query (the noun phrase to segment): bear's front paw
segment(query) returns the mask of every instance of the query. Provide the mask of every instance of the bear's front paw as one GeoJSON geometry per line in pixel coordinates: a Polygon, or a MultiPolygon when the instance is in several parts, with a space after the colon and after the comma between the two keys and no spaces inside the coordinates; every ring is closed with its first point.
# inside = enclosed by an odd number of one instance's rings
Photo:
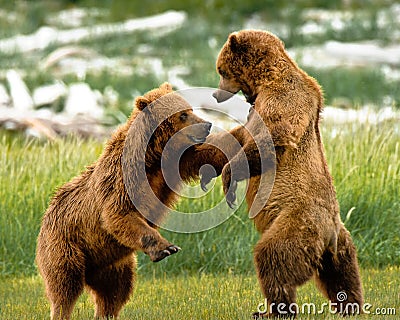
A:
{"type": "Polygon", "coordinates": [[[233,179],[232,180],[232,175],[230,165],[228,164],[223,168],[222,172],[222,176],[223,190],[225,194],[227,204],[228,204],[231,209],[235,208],[236,193],[237,187],[237,181],[233,179]]]}
{"type": "Polygon", "coordinates": [[[150,258],[152,262],[156,262],[160,261],[169,256],[176,253],[181,250],[181,248],[175,245],[171,245],[166,248],[166,249],[154,252],[153,254],[150,254],[150,258]]]}
{"type": "Polygon", "coordinates": [[[201,167],[199,172],[201,177],[200,180],[201,187],[204,192],[207,192],[207,184],[210,183],[211,180],[217,176],[216,169],[215,171],[214,167],[208,164],[206,164],[201,167]]]}

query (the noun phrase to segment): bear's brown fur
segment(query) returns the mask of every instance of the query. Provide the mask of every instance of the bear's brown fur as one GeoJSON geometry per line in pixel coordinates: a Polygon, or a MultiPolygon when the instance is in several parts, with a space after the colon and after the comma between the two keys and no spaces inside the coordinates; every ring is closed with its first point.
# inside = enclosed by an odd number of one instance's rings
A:
{"type": "MultiPolygon", "coordinates": [[[[171,180],[166,184],[161,171],[161,152],[165,158],[167,169],[170,161],[176,161],[180,153],[185,150],[185,159],[192,159],[199,142],[204,141],[209,132],[211,124],[194,115],[190,106],[183,98],[173,92],[170,84],[165,84],[136,99],[136,105],[127,123],[116,130],[99,159],[79,176],[64,185],[57,191],[44,215],[37,245],[37,264],[45,282],[46,292],[51,304],[51,319],[69,319],[76,300],[85,286],[92,295],[96,306],[96,317],[102,318],[117,317],[123,305],[127,302],[134,286],[136,262],[136,251],[140,250],[149,255],[152,261],[158,261],[178,251],[179,247],[173,245],[163,238],[155,228],[154,222],[158,222],[166,210],[166,206],[171,206],[176,196],[174,190],[179,184],[179,179],[171,180]],[[124,182],[122,156],[128,149],[127,159],[145,159],[147,179],[156,198],[141,198],[138,204],[146,210],[155,210],[149,213],[156,220],[149,221],[144,217],[131,200],[124,182]],[[162,150],[173,135],[173,144],[166,150],[162,150]],[[148,132],[148,128],[161,123],[154,132],[148,132]],[[132,135],[128,140],[128,130],[135,125],[132,135]],[[124,146],[129,143],[129,147],[124,152],[124,146]],[[147,138],[149,143],[143,145],[147,138]]],[[[181,162],[181,178],[185,181],[197,176],[198,172],[192,171],[190,162],[181,162]]],[[[128,169],[134,178],[129,183],[133,193],[140,193],[141,181],[136,181],[135,163],[131,161],[128,165],[135,166],[128,169]]]]}
{"type": "MultiPolygon", "coordinates": [[[[262,235],[254,250],[254,259],[261,288],[270,306],[270,312],[266,314],[256,313],[256,317],[280,315],[293,316],[296,310],[288,306],[295,301],[296,289],[314,276],[319,287],[332,303],[336,303],[336,310],[344,315],[353,313],[351,303],[357,303],[360,308],[363,301],[361,284],[355,248],[350,235],[341,221],[339,208],[333,183],[324,154],[319,128],[319,119],[323,104],[323,95],[317,82],[298,67],[285,51],[282,41],[271,33],[255,30],[245,30],[231,34],[221,50],[217,60],[217,70],[220,75],[219,91],[214,94],[218,101],[223,101],[230,97],[223,90],[235,93],[241,90],[270,131],[276,151],[276,171],[275,182],[267,203],[254,219],[256,227],[262,235]],[[341,301],[337,295],[342,291],[346,293],[348,299],[341,301]],[[277,308],[281,302],[282,309],[277,308]]],[[[240,168],[242,163],[235,163],[235,159],[226,165],[226,157],[216,157],[212,163],[218,173],[222,172],[223,181],[228,203],[235,201],[235,192],[229,189],[230,183],[243,179],[240,174],[236,177],[233,168],[240,168]]],[[[260,154],[254,151],[254,142],[244,127],[238,127],[231,131],[243,147],[251,163],[256,163],[260,154]]],[[[260,175],[250,169],[250,179],[246,197],[249,208],[251,207],[259,187],[260,175]]],[[[203,185],[211,179],[207,171],[202,178],[203,185]]]]}

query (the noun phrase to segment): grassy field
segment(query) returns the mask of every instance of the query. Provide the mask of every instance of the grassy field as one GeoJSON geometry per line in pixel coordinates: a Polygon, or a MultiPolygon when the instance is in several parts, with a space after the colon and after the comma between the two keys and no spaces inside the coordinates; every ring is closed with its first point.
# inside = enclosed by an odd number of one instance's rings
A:
{"type": "MultiPolygon", "coordinates": [[[[120,319],[144,319],[172,319],[176,320],[185,319],[201,320],[222,319],[251,319],[251,313],[256,311],[259,304],[265,302],[258,286],[256,276],[225,274],[181,276],[177,275],[172,272],[166,272],[162,277],[143,277],[139,274],[136,288],[134,294],[122,312],[120,319]]],[[[0,320],[6,320],[17,319],[21,320],[44,319],[48,317],[49,311],[49,305],[43,294],[43,286],[41,280],[37,275],[32,277],[0,278],[0,320]]],[[[370,313],[351,319],[398,319],[400,312],[400,298],[399,294],[400,280],[398,276],[400,269],[391,267],[383,270],[366,269],[362,270],[365,298],[366,305],[365,310],[370,313]]],[[[313,283],[309,283],[299,289],[297,303],[300,310],[305,310],[297,319],[342,319],[342,317],[330,313],[327,307],[322,304],[328,302],[316,289],[313,283]],[[304,305],[312,303],[316,306],[315,312],[304,305]],[[318,312],[324,310],[323,314],[318,312]]],[[[73,315],[74,319],[92,319],[94,311],[93,303],[88,295],[84,293],[77,302],[73,315]]],[[[174,264],[175,257],[170,257],[169,264],[174,264]]]]}
{"type": "Polygon", "coordinates": [[[400,264],[400,212],[400,144],[398,123],[389,122],[381,125],[371,125],[365,124],[361,126],[355,124],[335,127],[323,126],[324,142],[331,171],[334,178],[341,210],[342,219],[351,232],[356,243],[361,262],[368,265],[400,264]],[[335,137],[331,136],[335,131],[335,137]]]}
{"type": "MultiPolygon", "coordinates": [[[[400,163],[399,136],[398,127],[389,122],[378,126],[367,125],[359,126],[351,124],[333,127],[324,124],[323,136],[329,163],[336,185],[343,220],[353,235],[359,254],[360,263],[366,267],[379,267],[389,265],[400,265],[400,202],[399,185],[400,163]]],[[[83,141],[75,139],[60,140],[53,142],[30,141],[20,137],[12,137],[5,135],[0,141],[0,206],[1,210],[0,221],[0,275],[18,274],[31,275],[36,273],[34,262],[36,240],[42,215],[52,194],[56,188],[84,170],[85,166],[95,161],[101,152],[103,143],[96,141],[83,141]]],[[[183,250],[174,258],[173,271],[177,273],[220,272],[247,273],[253,271],[252,258],[252,249],[259,237],[247,215],[245,204],[242,204],[230,219],[221,225],[206,232],[190,234],[179,234],[162,230],[163,235],[173,243],[182,246],[183,250]]],[[[221,190],[218,183],[209,196],[193,201],[184,198],[177,207],[184,212],[198,212],[209,208],[216,202],[224,201],[221,190]]],[[[151,271],[161,275],[172,267],[169,263],[162,261],[151,271]]],[[[147,256],[140,254],[139,259],[139,266],[148,272],[147,266],[151,264],[147,256]]]]}

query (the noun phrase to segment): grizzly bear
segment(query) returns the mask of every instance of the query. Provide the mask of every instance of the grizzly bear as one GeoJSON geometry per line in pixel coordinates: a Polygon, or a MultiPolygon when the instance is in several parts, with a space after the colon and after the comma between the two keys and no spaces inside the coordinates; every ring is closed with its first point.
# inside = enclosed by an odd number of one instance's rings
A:
{"type": "Polygon", "coordinates": [[[75,302],[85,287],[93,296],[96,308],[95,314],[97,318],[117,317],[122,307],[128,300],[135,282],[136,252],[140,249],[155,262],[175,253],[181,249],[163,238],[156,229],[156,225],[177,197],[175,190],[181,180],[186,181],[198,176],[198,172],[192,172],[190,162],[181,162],[181,179],[165,182],[161,160],[163,156],[165,162],[163,167],[168,169],[169,161],[176,161],[176,155],[185,152],[186,159],[192,159],[195,148],[203,142],[209,133],[211,125],[194,114],[190,105],[180,96],[173,91],[170,85],[166,83],[135,100],[135,107],[127,123],[119,127],[108,142],[100,158],[80,175],[58,189],[44,215],[37,243],[37,263],[45,284],[47,296],[51,304],[51,319],[69,319],[75,302]],[[139,193],[142,182],[131,178],[137,177],[134,162],[128,161],[130,180],[127,185],[123,171],[123,159],[124,155],[129,160],[143,158],[146,177],[150,186],[156,197],[142,198],[140,202],[147,203],[142,208],[153,210],[148,214],[156,220],[150,221],[140,212],[132,199],[132,193],[139,193]],[[173,144],[166,148],[167,143],[173,136],[173,144]]]}
{"type": "MultiPolygon", "coordinates": [[[[323,94],[316,80],[301,70],[285,51],[283,42],[273,34],[258,30],[244,30],[230,34],[219,54],[216,65],[220,77],[219,90],[213,95],[220,103],[240,90],[252,106],[251,111],[259,114],[270,132],[276,153],[275,181],[270,195],[263,208],[253,215],[256,228],[262,235],[254,250],[254,260],[261,289],[269,305],[268,312],[256,312],[253,317],[295,316],[298,310],[291,304],[296,302],[296,288],[314,277],[319,288],[327,297],[337,312],[343,314],[352,314],[358,312],[354,306],[361,308],[363,297],[355,247],[350,236],[340,218],[340,213],[332,178],[328,169],[319,128],[319,120],[323,105],[323,94]]],[[[221,173],[228,204],[232,204],[235,199],[236,181],[250,178],[246,195],[247,204],[250,209],[256,196],[264,186],[260,182],[261,171],[253,168],[245,178],[240,170],[247,158],[234,158],[228,164],[224,156],[214,158],[211,162],[217,174],[221,173]]],[[[254,152],[254,142],[245,127],[237,127],[230,132],[241,144],[251,164],[256,163],[262,152],[254,152]]],[[[202,170],[202,187],[212,179],[212,170],[202,170]]],[[[253,118],[250,113],[248,123],[253,118]]]]}

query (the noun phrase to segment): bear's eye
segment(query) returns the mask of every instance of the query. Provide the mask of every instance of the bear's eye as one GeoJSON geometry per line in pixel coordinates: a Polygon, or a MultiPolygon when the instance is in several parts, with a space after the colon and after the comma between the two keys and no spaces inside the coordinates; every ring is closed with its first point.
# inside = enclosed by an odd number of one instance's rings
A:
{"type": "Polygon", "coordinates": [[[228,73],[221,69],[218,69],[219,74],[224,78],[229,78],[229,77],[228,73]]]}
{"type": "Polygon", "coordinates": [[[181,121],[185,121],[187,119],[188,115],[186,112],[184,112],[180,114],[180,119],[181,121]]]}

